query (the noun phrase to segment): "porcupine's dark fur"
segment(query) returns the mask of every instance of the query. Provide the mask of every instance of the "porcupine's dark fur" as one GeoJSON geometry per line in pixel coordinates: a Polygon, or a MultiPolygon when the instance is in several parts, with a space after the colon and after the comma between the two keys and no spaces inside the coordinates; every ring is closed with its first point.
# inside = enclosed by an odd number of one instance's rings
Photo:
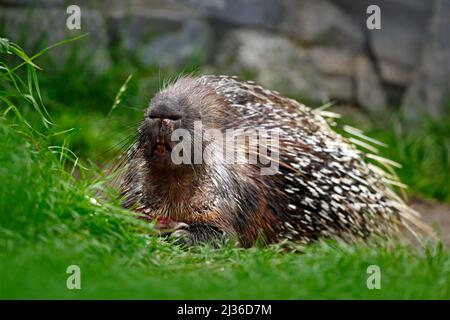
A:
{"type": "Polygon", "coordinates": [[[158,164],[153,161],[151,151],[156,139],[150,129],[146,118],[139,130],[139,141],[134,145],[129,157],[129,166],[122,182],[123,206],[148,214],[152,218],[167,218],[183,225],[182,233],[186,242],[192,244],[216,240],[224,234],[236,239],[242,247],[252,246],[259,238],[270,244],[286,239],[305,244],[320,238],[337,238],[349,241],[364,239],[373,235],[392,238],[403,226],[411,230],[415,227],[425,228],[416,215],[387,185],[383,172],[364,161],[367,154],[359,150],[348,140],[332,130],[325,119],[316,112],[296,101],[281,96],[275,92],[249,82],[240,82],[233,77],[223,76],[182,77],[164,89],[153,98],[149,108],[172,108],[179,113],[178,125],[192,131],[193,120],[201,120],[204,128],[233,129],[254,129],[279,130],[279,173],[272,175],[260,175],[261,164],[229,164],[218,162],[190,165],[158,164]]]}

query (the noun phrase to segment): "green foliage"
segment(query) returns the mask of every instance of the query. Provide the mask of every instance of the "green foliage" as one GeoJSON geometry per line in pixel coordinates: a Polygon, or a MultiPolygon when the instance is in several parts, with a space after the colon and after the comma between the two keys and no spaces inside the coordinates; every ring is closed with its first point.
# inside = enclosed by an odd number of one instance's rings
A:
{"type": "Polygon", "coordinates": [[[244,249],[226,247],[219,250],[203,247],[185,251],[152,237],[140,246],[124,247],[128,252],[117,249],[118,244],[93,243],[92,236],[73,243],[58,239],[49,239],[45,245],[40,244],[21,249],[4,260],[1,252],[0,272],[3,278],[0,298],[81,298],[131,299],[328,299],[450,299],[450,260],[447,252],[439,247],[425,254],[407,246],[348,246],[331,243],[321,243],[308,247],[302,254],[280,252],[276,247],[244,249]],[[66,290],[66,267],[74,263],[82,269],[81,290],[66,290]],[[378,265],[381,270],[381,290],[368,290],[366,283],[368,277],[367,267],[371,265],[378,265]]]}
{"type": "Polygon", "coordinates": [[[402,164],[402,168],[398,172],[401,180],[409,186],[408,193],[413,196],[439,200],[440,201],[450,202],[450,119],[443,118],[439,120],[423,119],[421,125],[413,129],[407,129],[401,122],[394,120],[388,128],[374,128],[369,131],[369,135],[376,138],[381,141],[385,142],[389,147],[381,150],[382,155],[386,157],[394,160],[402,164]]]}

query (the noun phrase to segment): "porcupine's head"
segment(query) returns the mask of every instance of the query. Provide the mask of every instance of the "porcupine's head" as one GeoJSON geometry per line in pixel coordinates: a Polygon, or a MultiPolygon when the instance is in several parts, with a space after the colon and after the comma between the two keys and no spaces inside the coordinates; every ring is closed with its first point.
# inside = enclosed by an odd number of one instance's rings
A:
{"type": "Polygon", "coordinates": [[[221,128],[224,117],[224,101],[210,88],[198,82],[196,78],[184,77],[156,94],[152,100],[146,112],[144,120],[139,130],[139,136],[138,147],[142,153],[148,169],[154,174],[172,175],[176,176],[195,172],[197,173],[204,169],[205,162],[202,156],[208,141],[202,133],[209,128],[221,128]]]}

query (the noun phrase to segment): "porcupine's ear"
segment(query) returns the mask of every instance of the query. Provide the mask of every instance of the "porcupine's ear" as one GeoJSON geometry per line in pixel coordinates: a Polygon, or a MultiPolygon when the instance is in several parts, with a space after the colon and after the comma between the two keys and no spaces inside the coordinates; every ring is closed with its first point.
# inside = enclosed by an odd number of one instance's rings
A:
{"type": "MultiPolygon", "coordinates": [[[[362,130],[345,124],[342,128],[347,135],[343,137],[350,144],[356,148],[368,159],[373,160],[368,165],[369,170],[381,176],[385,187],[385,194],[387,198],[391,200],[390,204],[397,209],[401,218],[401,225],[409,231],[419,243],[424,244],[423,236],[427,236],[434,240],[438,239],[432,228],[420,219],[420,214],[415,210],[408,206],[405,202],[407,198],[404,190],[408,187],[400,179],[396,173],[394,168],[402,168],[401,164],[378,155],[379,152],[378,147],[389,147],[384,143],[365,135],[362,130]],[[399,197],[393,188],[395,188],[401,193],[402,197],[399,197]]],[[[326,120],[330,127],[335,127],[339,125],[338,120],[341,116],[340,114],[326,110],[331,107],[334,103],[329,103],[312,110],[313,112],[326,120]]]]}

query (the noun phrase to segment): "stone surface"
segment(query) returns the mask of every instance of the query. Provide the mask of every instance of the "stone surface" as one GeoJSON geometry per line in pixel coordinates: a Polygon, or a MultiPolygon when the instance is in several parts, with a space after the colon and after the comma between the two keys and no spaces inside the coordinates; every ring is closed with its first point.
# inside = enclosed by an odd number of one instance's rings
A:
{"type": "Polygon", "coordinates": [[[205,59],[209,51],[209,47],[212,41],[212,36],[211,31],[207,23],[194,17],[176,13],[155,10],[150,14],[143,16],[131,15],[118,19],[111,19],[110,24],[117,39],[121,42],[131,55],[135,56],[140,63],[145,66],[155,65],[165,67],[179,67],[185,65],[192,57],[199,57],[205,59]]]}
{"type": "Polygon", "coordinates": [[[94,71],[101,72],[110,66],[109,53],[110,45],[122,44],[124,49],[118,59],[131,59],[143,68],[155,65],[162,67],[179,67],[191,62],[191,58],[204,67],[203,61],[217,72],[243,74],[253,71],[258,81],[285,94],[317,100],[334,99],[358,104],[367,110],[381,112],[380,105],[387,103],[397,106],[402,102],[404,111],[412,118],[423,112],[430,112],[437,118],[447,111],[441,107],[449,90],[448,67],[449,56],[448,41],[450,1],[446,0],[240,0],[114,0],[102,1],[80,0],[76,2],[82,9],[82,31],[70,31],[65,28],[67,0],[0,0],[0,36],[10,38],[31,53],[58,41],[87,32],[89,36],[83,40],[51,50],[48,55],[58,65],[63,65],[74,50],[79,52],[78,62],[92,65],[94,71]],[[367,8],[371,3],[381,7],[381,30],[368,30],[366,26],[367,8]],[[29,8],[35,8],[36,13],[29,14],[29,8]]]}
{"type": "Polygon", "coordinates": [[[307,49],[312,62],[316,65],[319,70],[326,74],[335,75],[344,75],[349,77],[353,76],[354,70],[354,65],[357,52],[348,49],[344,49],[332,47],[322,47],[314,46],[307,49]]]}
{"type": "Polygon", "coordinates": [[[419,62],[419,56],[423,38],[419,30],[414,31],[408,28],[399,27],[395,20],[390,21],[386,20],[383,24],[383,30],[374,30],[373,35],[371,32],[370,40],[373,51],[378,62],[382,77],[385,82],[401,86],[407,85],[412,79],[413,71],[419,62]]]}
{"type": "Polygon", "coordinates": [[[132,15],[139,15],[144,17],[147,15],[152,15],[156,11],[165,11],[169,16],[173,14],[189,14],[193,16],[199,15],[199,10],[191,6],[187,0],[129,0],[125,1],[121,0],[94,1],[90,0],[77,0],[77,4],[82,8],[84,7],[94,9],[102,13],[107,18],[113,17],[116,18],[123,18],[132,15]]]}
{"type": "Polygon", "coordinates": [[[366,43],[374,55],[375,61],[378,65],[383,82],[399,86],[406,86],[412,79],[413,73],[419,62],[421,49],[426,36],[427,25],[431,14],[432,1],[414,0],[360,0],[356,1],[352,0],[331,0],[335,4],[345,12],[360,29],[364,34],[366,43]],[[381,30],[368,30],[366,26],[366,22],[368,15],[366,12],[367,7],[372,4],[379,5],[381,12],[381,30]]]}
{"type": "Polygon", "coordinates": [[[447,0],[436,0],[433,15],[430,26],[428,40],[422,55],[420,68],[415,75],[413,83],[408,89],[403,102],[403,110],[408,119],[418,121],[423,113],[427,113],[437,118],[449,113],[449,101],[445,100],[450,98],[450,38],[449,34],[450,28],[450,2],[447,0]]]}
{"type": "Polygon", "coordinates": [[[280,27],[281,32],[289,35],[306,44],[317,44],[329,46],[338,46],[350,48],[360,48],[363,44],[363,34],[356,24],[339,8],[328,1],[322,0],[285,0],[285,12],[286,16],[283,21],[280,27]]]}
{"type": "Polygon", "coordinates": [[[355,61],[355,90],[356,102],[363,107],[372,113],[380,113],[385,110],[386,102],[386,96],[381,84],[380,80],[374,67],[370,61],[366,56],[360,55],[355,61]]]}
{"type": "Polygon", "coordinates": [[[95,11],[86,9],[82,11],[81,30],[69,30],[66,26],[67,15],[65,9],[53,8],[41,8],[29,10],[25,8],[5,8],[0,11],[0,24],[2,27],[2,37],[5,37],[18,44],[30,55],[58,42],[87,33],[89,33],[85,38],[71,43],[61,45],[52,49],[45,55],[44,59],[49,59],[53,62],[52,66],[62,67],[74,53],[79,64],[88,65],[94,72],[101,73],[110,67],[110,60],[107,48],[108,44],[108,38],[104,21],[102,16],[95,11]]]}
{"type": "MultiPolygon", "coordinates": [[[[220,66],[229,67],[231,73],[240,74],[247,72],[254,73],[257,81],[262,84],[288,95],[326,101],[333,98],[346,100],[352,98],[352,78],[346,75],[347,69],[343,74],[339,73],[340,69],[335,66],[326,73],[323,64],[316,65],[321,60],[314,55],[309,50],[299,46],[287,38],[266,32],[251,30],[235,30],[227,35],[219,50],[220,54],[216,62],[220,66]]],[[[322,54],[326,55],[327,50],[323,47],[322,54]]]]}
{"type": "Polygon", "coordinates": [[[51,7],[62,6],[65,4],[70,5],[68,4],[72,4],[67,0],[0,0],[0,5],[19,7],[20,6],[25,6],[46,7],[51,7]]]}
{"type": "Polygon", "coordinates": [[[211,19],[218,20],[231,24],[242,26],[260,27],[264,28],[273,29],[277,27],[284,18],[284,5],[283,1],[277,0],[187,0],[183,2],[189,4],[191,8],[195,9],[211,19]]]}

